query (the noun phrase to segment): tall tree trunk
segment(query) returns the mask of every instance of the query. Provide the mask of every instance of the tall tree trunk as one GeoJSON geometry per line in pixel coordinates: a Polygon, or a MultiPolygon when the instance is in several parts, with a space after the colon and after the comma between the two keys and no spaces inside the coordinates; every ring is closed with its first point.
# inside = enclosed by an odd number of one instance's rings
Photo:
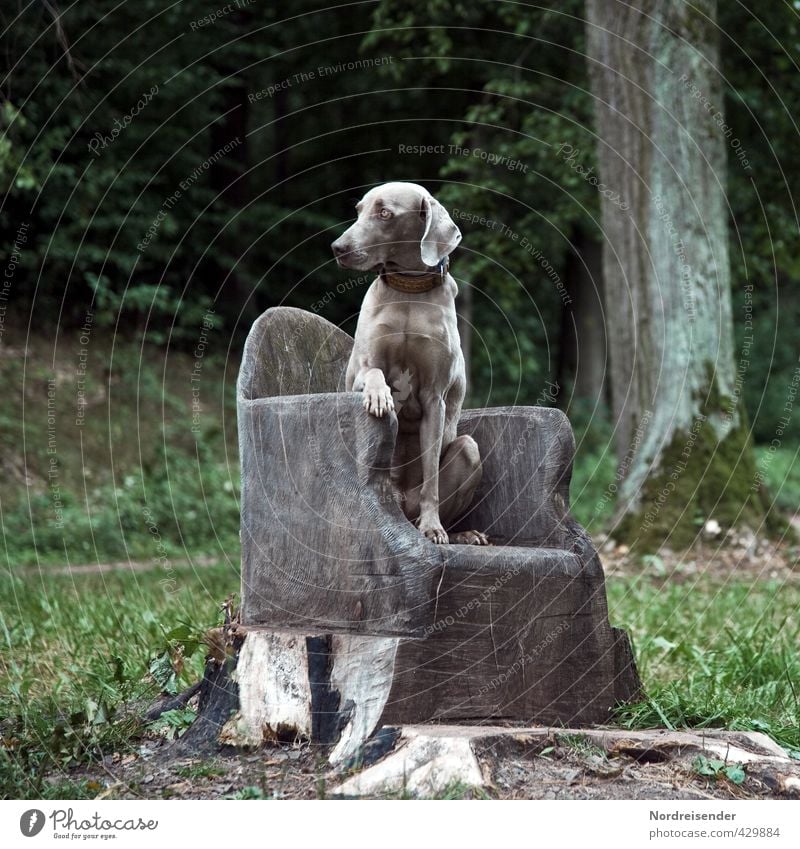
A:
{"type": "Polygon", "coordinates": [[[719,75],[715,0],[587,0],[587,52],[597,115],[599,178],[606,188],[601,199],[611,388],[620,479],[617,535],[645,549],[689,544],[704,521],[713,517],[724,526],[747,524],[757,528],[764,516],[765,499],[759,488],[748,431],[736,382],[736,364],[742,354],[734,353],[725,187],[726,141],[720,125],[723,100],[719,75]]]}
{"type": "Polygon", "coordinates": [[[564,278],[570,302],[563,308],[559,350],[558,378],[560,406],[568,405],[568,413],[580,405],[587,412],[603,414],[606,405],[608,356],[604,322],[605,314],[602,273],[602,249],[599,243],[581,231],[573,237],[574,248],[567,258],[564,278]]]}

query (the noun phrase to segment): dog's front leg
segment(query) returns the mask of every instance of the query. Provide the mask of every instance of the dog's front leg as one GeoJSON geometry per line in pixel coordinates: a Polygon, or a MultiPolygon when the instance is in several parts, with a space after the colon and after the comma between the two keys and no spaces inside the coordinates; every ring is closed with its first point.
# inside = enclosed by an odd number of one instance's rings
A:
{"type": "Polygon", "coordinates": [[[439,467],[445,419],[445,403],[440,396],[423,403],[423,413],[420,425],[420,447],[422,471],[422,484],[420,492],[420,511],[418,523],[419,530],[430,540],[438,544],[448,544],[448,536],[441,523],[439,512],[439,467]]]}
{"type": "Polygon", "coordinates": [[[394,410],[394,403],[391,390],[386,381],[383,371],[378,368],[362,368],[356,376],[353,386],[353,391],[363,391],[364,399],[363,404],[368,413],[381,418],[388,412],[394,410]]]}

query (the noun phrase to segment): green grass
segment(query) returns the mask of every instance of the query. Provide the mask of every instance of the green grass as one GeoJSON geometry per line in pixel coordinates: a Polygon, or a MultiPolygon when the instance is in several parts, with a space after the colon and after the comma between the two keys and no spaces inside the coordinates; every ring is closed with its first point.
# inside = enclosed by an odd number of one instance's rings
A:
{"type": "Polygon", "coordinates": [[[98,333],[88,348],[84,391],[87,401],[81,425],[76,424],[78,392],[78,356],[70,339],[62,342],[55,369],[50,339],[19,340],[18,347],[28,352],[23,364],[15,357],[0,358],[0,381],[7,391],[0,414],[0,531],[3,537],[0,562],[12,571],[21,565],[105,562],[133,558],[146,559],[190,553],[236,557],[238,538],[238,466],[234,388],[237,365],[207,355],[198,370],[191,356],[116,338],[114,342],[98,333]]]}
{"type": "Polygon", "coordinates": [[[767,446],[756,446],[757,467],[764,472],[768,489],[776,505],[780,508],[794,514],[800,505],[800,449],[796,446],[784,445],[774,450],[767,446]]]}
{"type": "MultiPolygon", "coordinates": [[[[35,571],[0,577],[0,729],[0,795],[13,798],[79,798],[95,796],[101,785],[71,778],[70,769],[112,753],[129,751],[143,731],[139,713],[125,706],[145,706],[159,691],[149,671],[155,658],[168,659],[174,690],[189,684],[201,674],[203,650],[196,642],[197,636],[220,620],[219,602],[238,587],[238,575],[228,564],[203,568],[173,565],[169,593],[160,570],[67,576],[35,571]]],[[[800,751],[800,658],[799,583],[708,579],[668,584],[660,579],[645,577],[608,579],[611,621],[630,629],[648,700],[620,710],[616,720],[627,727],[716,727],[763,731],[788,748],[800,751]]]]}
{"type": "MultiPolygon", "coordinates": [[[[47,384],[52,376],[46,342],[30,344],[24,382],[13,358],[0,359],[0,380],[11,389],[0,416],[0,529],[3,535],[0,586],[0,797],[91,798],[100,786],[70,778],[70,769],[134,745],[143,730],[137,711],[125,706],[146,704],[163,687],[177,689],[200,676],[203,651],[197,636],[219,620],[219,603],[238,586],[238,504],[238,475],[232,395],[235,366],[207,359],[203,364],[199,437],[192,433],[191,358],[116,340],[114,357],[99,335],[91,341],[86,392],[90,400],[82,429],[74,424],[75,370],[63,366],[57,373],[55,441],[64,527],[56,527],[53,496],[48,480],[47,384]],[[52,564],[124,561],[131,557],[156,562],[153,571],[66,576],[53,573],[52,564]],[[220,564],[195,570],[174,560],[189,553],[220,557],[220,564]]],[[[788,747],[800,751],[800,621],[800,584],[753,583],[743,578],[667,584],[652,577],[608,580],[612,621],[630,629],[649,699],[619,712],[618,721],[629,726],[724,727],[763,730],[788,747]]],[[[614,507],[607,487],[615,474],[608,427],[596,419],[576,427],[577,454],[572,489],[574,513],[593,533],[602,530],[614,507]]],[[[779,506],[795,509],[800,500],[800,464],[794,462],[794,449],[783,447],[772,453],[758,448],[759,460],[779,506]]],[[[174,714],[172,731],[179,734],[192,717],[174,714]]]]}
{"type": "MultiPolygon", "coordinates": [[[[139,711],[125,709],[130,704],[147,705],[160,691],[150,672],[154,658],[166,658],[170,675],[159,679],[176,691],[201,676],[204,651],[196,638],[220,620],[220,601],[238,588],[238,575],[226,563],[195,570],[186,566],[172,566],[168,584],[161,583],[167,576],[162,570],[69,576],[49,574],[3,575],[0,580],[0,797],[35,797],[53,792],[44,779],[46,773],[62,774],[66,782],[68,768],[91,761],[106,753],[126,751],[142,729],[139,711]]],[[[74,786],[72,792],[90,793],[92,788],[74,786]]]]}
{"type": "Polygon", "coordinates": [[[713,727],[763,731],[791,750],[800,751],[800,619],[796,616],[800,601],[800,582],[784,583],[771,580],[754,581],[733,577],[727,581],[704,578],[680,583],[669,583],[644,577],[633,579],[610,578],[608,584],[611,621],[628,628],[633,639],[639,668],[649,699],[620,711],[617,720],[629,727],[661,726],[698,728],[713,727]]]}

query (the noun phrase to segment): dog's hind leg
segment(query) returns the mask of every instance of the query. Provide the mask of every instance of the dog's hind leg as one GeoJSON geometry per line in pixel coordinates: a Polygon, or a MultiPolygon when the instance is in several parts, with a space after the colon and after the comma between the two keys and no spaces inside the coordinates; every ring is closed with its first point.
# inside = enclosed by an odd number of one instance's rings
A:
{"type": "MultiPolygon", "coordinates": [[[[465,513],[471,503],[482,476],[482,469],[479,448],[472,436],[463,435],[456,438],[448,447],[441,458],[439,474],[440,502],[440,515],[445,528],[450,527],[465,513]]],[[[448,534],[450,543],[485,545],[490,544],[487,536],[483,532],[470,530],[462,532],[448,534]]]]}

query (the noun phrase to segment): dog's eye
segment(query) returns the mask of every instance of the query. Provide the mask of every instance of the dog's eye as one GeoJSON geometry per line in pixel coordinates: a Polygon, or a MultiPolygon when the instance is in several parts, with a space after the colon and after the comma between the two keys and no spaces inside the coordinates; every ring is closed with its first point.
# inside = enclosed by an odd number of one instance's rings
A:
{"type": "Polygon", "coordinates": [[[382,208],[378,214],[380,218],[386,220],[392,217],[392,212],[386,208],[382,208]]]}

